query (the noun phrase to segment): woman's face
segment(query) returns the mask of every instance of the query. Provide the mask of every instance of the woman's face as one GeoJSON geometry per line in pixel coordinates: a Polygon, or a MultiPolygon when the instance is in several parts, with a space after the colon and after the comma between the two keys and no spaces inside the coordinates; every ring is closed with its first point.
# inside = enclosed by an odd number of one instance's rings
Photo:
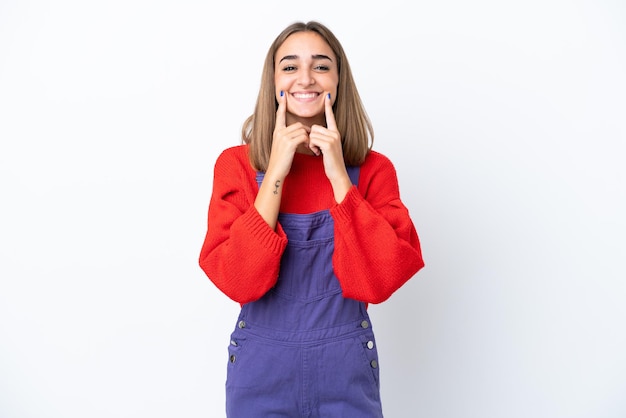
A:
{"type": "Polygon", "coordinates": [[[330,93],[333,104],[336,97],[338,81],[338,73],[337,60],[331,48],[320,35],[314,32],[296,32],[288,37],[278,49],[275,56],[274,78],[276,89],[277,100],[282,90],[286,96],[287,104],[286,119],[287,125],[299,121],[308,125],[325,123],[324,102],[324,96],[330,93]]]}

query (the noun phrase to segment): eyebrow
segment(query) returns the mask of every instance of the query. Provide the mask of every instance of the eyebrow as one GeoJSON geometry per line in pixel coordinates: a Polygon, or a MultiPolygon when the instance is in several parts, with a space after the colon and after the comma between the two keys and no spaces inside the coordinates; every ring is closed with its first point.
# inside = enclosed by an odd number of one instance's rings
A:
{"type": "MultiPolygon", "coordinates": [[[[322,54],[315,54],[310,57],[314,60],[319,60],[326,59],[332,62],[332,60],[329,56],[322,54]]],[[[299,58],[299,56],[297,55],[287,55],[280,59],[279,63],[285,60],[294,60],[299,58]]]]}

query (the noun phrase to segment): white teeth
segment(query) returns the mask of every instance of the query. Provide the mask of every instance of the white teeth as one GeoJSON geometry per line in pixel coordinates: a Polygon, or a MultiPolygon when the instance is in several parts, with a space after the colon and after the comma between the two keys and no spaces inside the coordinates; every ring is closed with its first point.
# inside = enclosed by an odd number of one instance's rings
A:
{"type": "Polygon", "coordinates": [[[315,93],[309,93],[303,94],[295,93],[292,95],[296,98],[305,99],[313,98],[317,96],[317,94],[315,93]]]}

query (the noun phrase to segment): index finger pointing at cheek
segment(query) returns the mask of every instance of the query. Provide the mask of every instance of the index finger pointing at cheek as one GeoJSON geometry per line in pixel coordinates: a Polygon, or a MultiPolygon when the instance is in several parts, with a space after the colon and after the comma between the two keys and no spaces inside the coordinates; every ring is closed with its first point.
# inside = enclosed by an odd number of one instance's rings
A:
{"type": "Polygon", "coordinates": [[[286,128],[286,96],[282,90],[280,92],[280,96],[278,99],[278,106],[276,114],[276,127],[281,128],[286,128]]]}
{"type": "Polygon", "coordinates": [[[328,129],[332,131],[338,131],[337,127],[336,122],[332,108],[331,94],[327,93],[325,97],[325,112],[327,128],[328,129]]]}

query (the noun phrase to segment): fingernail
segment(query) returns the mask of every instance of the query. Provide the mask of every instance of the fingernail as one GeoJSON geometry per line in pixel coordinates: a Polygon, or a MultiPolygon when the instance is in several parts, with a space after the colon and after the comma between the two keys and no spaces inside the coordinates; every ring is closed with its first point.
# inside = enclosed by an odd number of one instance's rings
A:
{"type": "Polygon", "coordinates": [[[280,96],[283,97],[284,93],[285,92],[281,90],[280,92],[280,96]]]}
{"type": "Polygon", "coordinates": [[[328,99],[332,98],[331,97],[331,95],[329,92],[328,94],[328,99]]]}

